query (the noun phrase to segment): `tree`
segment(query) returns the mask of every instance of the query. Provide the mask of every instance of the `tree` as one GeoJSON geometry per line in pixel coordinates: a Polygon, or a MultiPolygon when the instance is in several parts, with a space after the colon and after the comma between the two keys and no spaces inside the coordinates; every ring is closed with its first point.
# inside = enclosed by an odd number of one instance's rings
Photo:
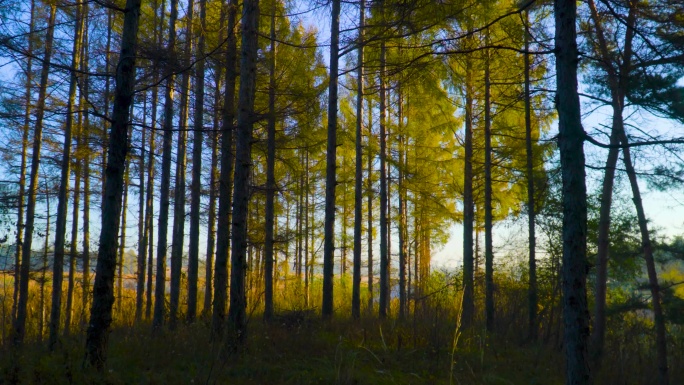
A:
{"type": "Polygon", "coordinates": [[[174,85],[175,77],[174,72],[176,60],[175,48],[176,40],[176,22],[178,14],[178,0],[171,0],[170,4],[171,8],[168,27],[169,33],[167,49],[167,54],[171,64],[165,68],[166,76],[163,133],[162,166],[160,185],[160,209],[158,227],[156,274],[153,325],[153,330],[159,330],[162,326],[164,321],[165,307],[166,267],[168,222],[170,201],[169,199],[172,143],[173,139],[174,85]]]}
{"type": "Polygon", "coordinates": [[[330,68],[330,76],[328,94],[328,115],[326,161],[325,203],[324,236],[324,246],[323,257],[324,261],[323,274],[323,291],[322,314],[323,318],[330,318],[333,314],[333,289],[334,255],[335,198],[337,158],[336,154],[337,144],[337,126],[339,59],[339,20],[341,4],[339,0],[332,0],[331,23],[330,68]]]}
{"type": "Polygon", "coordinates": [[[251,156],[251,146],[253,126],[256,119],[254,108],[258,38],[259,0],[246,0],[243,5],[242,24],[242,52],[240,68],[240,79],[236,133],[237,137],[236,143],[233,205],[231,265],[230,302],[228,317],[229,328],[232,340],[242,345],[246,340],[246,299],[245,286],[247,239],[247,221],[249,194],[249,177],[252,163],[251,156]]]}
{"type": "Polygon", "coordinates": [[[112,320],[112,306],[114,302],[113,283],[116,263],[117,239],[122,198],[125,160],[128,149],[128,127],[130,106],[133,102],[135,75],[136,42],[140,17],[141,0],[127,0],[125,10],[120,52],[116,75],[116,85],[112,117],[112,126],[110,131],[106,182],[102,212],[102,220],[92,306],[86,341],[86,361],[101,371],[106,363],[106,353],[109,330],[112,320]]]}
{"type": "Polygon", "coordinates": [[[566,385],[590,384],[590,374],[588,360],[589,317],[586,290],[587,263],[586,258],[587,208],[585,178],[584,141],[584,131],[582,127],[579,100],[577,89],[577,71],[578,57],[576,25],[576,3],[571,0],[554,0],[554,13],[556,24],[555,33],[556,79],[557,84],[556,103],[559,119],[558,145],[560,152],[563,187],[563,265],[562,270],[564,341],[566,361],[566,385]]]}
{"type": "Polygon", "coordinates": [[[26,211],[26,219],[24,233],[24,241],[22,245],[22,254],[18,302],[17,313],[14,324],[14,337],[13,342],[14,346],[21,346],[25,337],[29,286],[30,259],[35,219],[36,198],[38,187],[38,181],[45,110],[45,106],[51,59],[53,52],[52,47],[54,39],[55,21],[57,8],[55,4],[50,4],[49,17],[47,27],[40,81],[39,95],[37,100],[35,124],[33,134],[33,144],[31,168],[26,211]]]}

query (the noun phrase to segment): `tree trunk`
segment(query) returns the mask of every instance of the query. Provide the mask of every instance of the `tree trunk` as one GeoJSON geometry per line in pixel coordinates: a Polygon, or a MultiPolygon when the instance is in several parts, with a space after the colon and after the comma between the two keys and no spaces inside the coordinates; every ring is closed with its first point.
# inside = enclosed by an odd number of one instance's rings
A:
{"type": "Polygon", "coordinates": [[[398,209],[399,219],[398,229],[399,247],[399,318],[403,320],[406,317],[408,309],[407,304],[407,258],[408,250],[407,241],[408,237],[407,220],[407,202],[406,189],[404,185],[405,172],[406,168],[406,140],[403,123],[404,116],[403,95],[400,87],[398,95],[398,116],[399,146],[398,153],[399,157],[398,162],[398,191],[399,205],[398,209]]]}
{"type": "MultiPolygon", "coordinates": [[[[13,304],[12,313],[12,319],[16,322],[20,284],[21,269],[24,222],[24,205],[26,185],[26,169],[29,134],[31,118],[32,87],[33,75],[32,70],[33,48],[33,39],[29,37],[27,51],[27,60],[25,90],[25,102],[24,121],[22,137],[21,168],[20,166],[18,201],[18,212],[16,238],[16,251],[15,258],[13,304]]],[[[31,13],[29,25],[29,36],[33,36],[35,19],[35,0],[31,0],[31,13]]]]}
{"type": "Polygon", "coordinates": [[[465,148],[464,167],[463,208],[463,281],[462,318],[462,325],[466,328],[472,326],[473,322],[475,309],[474,300],[474,266],[473,243],[474,210],[473,187],[473,99],[474,95],[472,73],[472,60],[466,57],[465,82],[464,98],[465,100],[465,111],[464,144],[465,148]]]}
{"type": "Polygon", "coordinates": [[[58,195],[58,202],[55,235],[55,247],[53,261],[53,281],[49,340],[48,344],[51,351],[56,347],[60,327],[62,287],[64,264],[66,225],[68,206],[71,157],[72,135],[74,123],[74,111],[76,100],[77,77],[76,68],[80,62],[83,19],[81,13],[83,8],[79,4],[76,8],[76,22],[73,45],[67,108],[63,147],[62,152],[60,185],[58,195]]]}
{"type": "Polygon", "coordinates": [[[27,201],[25,230],[21,264],[18,305],[17,314],[14,325],[14,335],[13,344],[18,347],[22,345],[25,336],[29,290],[30,260],[35,217],[35,213],[41,150],[46,98],[54,34],[54,28],[56,13],[56,5],[51,4],[45,43],[45,48],[41,73],[39,95],[36,107],[36,120],[34,132],[31,169],[27,201]]]}
{"type": "Polygon", "coordinates": [[[171,0],[171,9],[168,27],[169,31],[167,53],[170,65],[166,66],[165,71],[167,78],[165,88],[165,98],[163,132],[162,164],[160,184],[160,207],[158,225],[157,253],[154,310],[152,326],[154,330],[158,330],[163,326],[165,311],[165,301],[166,271],[168,223],[170,201],[169,197],[173,132],[174,88],[175,77],[174,73],[177,56],[175,51],[176,37],[176,30],[175,26],[178,14],[178,0],[171,0]]]}
{"type": "Polygon", "coordinates": [[[40,284],[40,315],[38,329],[38,339],[42,342],[44,334],[44,325],[46,316],[45,311],[45,284],[47,280],[46,276],[48,268],[49,234],[50,236],[50,200],[48,187],[46,182],[45,186],[46,200],[46,223],[45,238],[42,262],[42,270],[40,284]]]}
{"type": "Polygon", "coordinates": [[[373,285],[374,274],[373,269],[373,185],[372,177],[373,171],[373,158],[370,149],[373,137],[372,126],[372,108],[368,107],[368,117],[367,156],[368,165],[367,172],[367,207],[368,211],[367,224],[367,248],[368,278],[368,291],[369,295],[368,304],[368,313],[372,315],[374,306],[373,285]]]}
{"type": "Polygon", "coordinates": [[[240,81],[236,132],[237,130],[235,170],[234,179],[232,234],[230,298],[230,305],[228,315],[228,320],[231,335],[229,339],[241,346],[246,340],[246,303],[245,280],[246,269],[247,229],[250,172],[252,163],[251,154],[252,131],[256,117],[254,109],[258,39],[259,1],[255,0],[245,0],[243,4],[242,25],[242,54],[240,68],[240,81]]]}
{"type": "Polygon", "coordinates": [[[146,261],[147,237],[145,225],[145,155],[146,129],[146,123],[147,105],[146,94],[142,93],[143,103],[143,115],[141,133],[141,148],[138,161],[139,173],[138,221],[138,251],[136,267],[136,292],[135,315],[135,322],[138,323],[142,320],[142,310],[144,297],[146,261]]]}
{"type": "Polygon", "coordinates": [[[233,132],[235,128],[234,120],[235,114],[235,89],[237,74],[237,44],[235,31],[237,14],[237,4],[235,0],[231,0],[228,5],[227,16],[227,33],[225,95],[222,122],[221,163],[219,186],[219,199],[215,265],[214,274],[214,295],[212,319],[212,335],[220,336],[224,328],[225,312],[227,297],[228,273],[228,259],[231,245],[230,238],[231,226],[230,222],[232,205],[232,173],[234,155],[233,150],[233,132]]]}
{"type": "Polygon", "coordinates": [[[129,113],[134,95],[136,44],[140,14],[140,0],[127,0],[121,42],[121,49],[116,74],[116,86],[111,129],[109,137],[109,148],[106,172],[105,199],[103,200],[101,229],[92,308],[87,334],[86,347],[86,360],[100,371],[104,369],[109,331],[112,320],[112,306],[114,301],[113,288],[114,273],[116,261],[117,239],[119,224],[119,214],[121,209],[125,160],[128,149],[128,135],[129,113]]]}
{"type": "Polygon", "coordinates": [[[587,354],[588,349],[589,321],[586,288],[587,263],[586,259],[587,209],[585,177],[585,163],[583,147],[584,133],[581,123],[580,105],[577,90],[577,73],[578,57],[576,27],[576,2],[572,0],[555,0],[555,46],[557,87],[556,98],[556,106],[559,118],[559,128],[558,145],[560,152],[563,187],[563,259],[562,276],[563,298],[564,339],[566,362],[566,384],[573,385],[590,384],[590,373],[587,354]]]}
{"type": "MultiPolygon", "coordinates": [[[[71,241],[69,256],[69,267],[67,297],[65,313],[64,335],[69,335],[72,320],[73,300],[75,286],[76,264],[78,253],[77,247],[78,243],[79,221],[80,192],[81,184],[81,164],[78,158],[82,155],[81,141],[82,143],[81,132],[76,133],[77,139],[76,152],[74,159],[76,163],[74,169],[75,179],[74,186],[73,203],[71,241]]],[[[77,127],[79,131],[83,130],[81,113],[79,113],[79,121],[77,127]]],[[[84,106],[84,98],[80,99],[79,106],[84,106]]]]}
{"type": "MultiPolygon", "coordinates": [[[[82,285],[82,293],[81,324],[86,326],[86,314],[89,306],[90,290],[90,160],[91,158],[89,141],[91,136],[90,127],[90,116],[88,108],[84,109],[83,126],[84,130],[83,151],[83,225],[83,243],[82,266],[83,270],[82,285]]],[[[84,4],[84,39],[82,61],[82,70],[87,73],[89,70],[89,35],[88,31],[89,21],[89,9],[88,4],[84,4]]],[[[83,89],[82,94],[87,99],[90,94],[90,88],[88,75],[83,77],[83,89]]]]}
{"type": "Polygon", "coordinates": [[[528,260],[529,272],[528,295],[528,333],[531,341],[536,341],[538,334],[537,309],[538,305],[536,263],[536,230],[535,228],[536,216],[534,176],[534,162],[531,113],[531,98],[530,89],[531,83],[530,74],[531,66],[530,61],[529,40],[530,36],[529,31],[529,11],[525,11],[525,23],[524,42],[525,46],[524,63],[524,73],[525,113],[526,143],[526,162],[527,196],[528,236],[528,245],[529,249],[528,260]]]}
{"type": "Polygon", "coordinates": [[[386,52],[385,43],[382,41],[380,49],[380,69],[379,80],[380,86],[379,95],[380,103],[379,107],[380,131],[379,136],[380,150],[379,154],[380,162],[380,216],[379,220],[380,232],[380,272],[379,315],[381,319],[387,316],[389,301],[389,267],[388,244],[388,231],[387,218],[388,214],[387,177],[387,164],[386,160],[387,156],[386,141],[386,98],[385,75],[385,60],[386,52]]]}
{"type": "Polygon", "coordinates": [[[218,167],[219,125],[219,120],[220,100],[221,94],[220,90],[222,73],[222,67],[218,65],[215,70],[216,76],[214,98],[214,107],[212,137],[210,179],[208,217],[208,227],[207,248],[205,264],[205,291],[203,311],[203,316],[207,316],[211,314],[212,309],[213,291],[213,268],[216,239],[216,224],[217,182],[219,178],[218,167]]]}
{"type": "Polygon", "coordinates": [[[363,121],[363,108],[364,86],[363,82],[364,40],[365,8],[365,0],[361,0],[359,6],[360,10],[359,19],[358,46],[357,66],[358,64],[357,81],[356,115],[355,158],[355,185],[354,208],[354,235],[353,258],[353,276],[352,299],[352,317],[356,319],[360,318],[360,294],[361,272],[361,243],[362,233],[363,179],[363,156],[362,143],[363,121]]]}
{"type": "Polygon", "coordinates": [[[275,91],[276,83],[275,77],[276,63],[276,32],[275,25],[276,1],[273,0],[273,6],[271,11],[270,32],[270,50],[269,89],[268,93],[269,103],[267,134],[266,197],[265,208],[265,248],[264,252],[265,266],[265,280],[264,285],[265,293],[264,297],[265,301],[264,313],[263,316],[265,321],[270,321],[273,316],[273,268],[274,240],[275,192],[276,188],[275,179],[276,125],[275,107],[276,97],[275,91]]]}
{"type": "Polygon", "coordinates": [[[624,124],[623,111],[627,85],[631,68],[632,44],[634,33],[634,25],[636,21],[635,9],[632,2],[629,2],[630,8],[625,32],[624,49],[622,53],[622,63],[615,65],[611,62],[612,55],[610,54],[603,27],[594,1],[590,0],[589,4],[592,19],[595,25],[596,33],[599,44],[599,50],[602,57],[601,63],[608,76],[608,83],[611,93],[613,117],[610,140],[611,147],[608,152],[602,189],[600,209],[599,214],[598,245],[596,262],[595,305],[594,319],[592,335],[592,361],[595,370],[599,370],[602,363],[603,352],[605,337],[606,311],[606,301],[609,253],[612,197],[616,167],[619,153],[618,145],[620,140],[620,136],[624,133],[624,124]]]}
{"type": "MultiPolygon", "coordinates": [[[[119,247],[117,265],[118,272],[117,275],[117,293],[116,297],[118,298],[117,306],[117,310],[122,318],[124,318],[123,311],[123,285],[124,273],[123,268],[125,264],[125,259],[127,215],[127,211],[130,180],[129,176],[130,174],[130,159],[126,158],[124,176],[123,199],[121,213],[121,226],[119,247]]],[[[129,139],[133,131],[129,130],[129,139]]]]}
{"type": "Polygon", "coordinates": [[[341,4],[340,0],[332,0],[331,26],[330,65],[330,78],[329,83],[327,140],[326,161],[325,213],[324,226],[324,249],[323,256],[324,260],[323,277],[322,314],[323,318],[331,318],[333,314],[333,289],[334,255],[335,248],[334,243],[335,211],[336,175],[337,123],[338,101],[339,35],[339,20],[341,4]]]}
{"type": "Polygon", "coordinates": [[[636,174],[630,152],[629,141],[624,131],[619,131],[619,139],[623,147],[623,160],[628,176],[633,196],[633,202],[635,206],[641,237],[642,247],[646,264],[654,316],[654,322],[656,333],[656,345],[658,376],[658,385],[668,385],[669,381],[665,316],[662,308],[660,288],[658,280],[655,262],[653,254],[653,247],[648,226],[648,222],[645,213],[636,174]]]}
{"type": "Polygon", "coordinates": [[[197,309],[198,276],[199,258],[200,203],[201,197],[201,183],[204,112],[205,68],[205,62],[204,58],[205,52],[206,8],[206,0],[199,0],[200,16],[200,23],[199,40],[196,52],[197,62],[196,73],[193,144],[191,198],[190,229],[188,269],[188,300],[187,321],[192,322],[196,319],[197,309]]]}
{"type": "Polygon", "coordinates": [[[494,329],[494,292],[493,269],[493,256],[492,233],[493,222],[492,213],[492,164],[491,123],[491,89],[489,55],[489,50],[484,51],[485,58],[484,83],[485,81],[484,112],[484,138],[485,144],[484,153],[485,157],[484,164],[485,187],[484,198],[484,209],[485,255],[485,302],[486,324],[487,331],[491,333],[494,329]]]}

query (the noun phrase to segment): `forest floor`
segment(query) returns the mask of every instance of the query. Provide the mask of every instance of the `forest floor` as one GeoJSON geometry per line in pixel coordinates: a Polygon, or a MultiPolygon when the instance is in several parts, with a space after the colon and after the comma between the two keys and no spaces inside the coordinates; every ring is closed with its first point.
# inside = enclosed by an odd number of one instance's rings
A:
{"type": "MultiPolygon", "coordinates": [[[[258,321],[250,322],[247,348],[238,355],[225,354],[226,344],[209,338],[209,325],[202,321],[153,336],[148,324],[133,328],[118,328],[111,332],[107,368],[103,374],[83,367],[84,349],[83,332],[73,337],[64,337],[56,352],[49,355],[42,344],[27,344],[21,354],[19,369],[14,375],[23,384],[563,384],[562,352],[558,349],[550,349],[546,346],[514,343],[475,335],[461,336],[454,350],[453,345],[455,324],[451,329],[451,335],[444,333],[442,325],[418,325],[407,322],[367,320],[354,321],[346,320],[321,321],[316,317],[301,317],[284,316],[269,324],[258,321]],[[421,330],[421,338],[413,338],[417,329],[421,330]]],[[[0,354],[0,383],[11,377],[11,354],[0,354]]]]}

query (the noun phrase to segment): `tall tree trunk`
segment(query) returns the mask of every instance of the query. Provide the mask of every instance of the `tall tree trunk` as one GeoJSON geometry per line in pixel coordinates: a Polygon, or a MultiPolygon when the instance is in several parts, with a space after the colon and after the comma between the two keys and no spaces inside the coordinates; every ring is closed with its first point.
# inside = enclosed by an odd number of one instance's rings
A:
{"type": "Polygon", "coordinates": [[[473,186],[473,100],[474,94],[472,74],[472,59],[466,58],[464,97],[465,101],[465,108],[464,144],[465,148],[464,167],[463,208],[463,284],[462,315],[462,325],[467,328],[472,326],[475,311],[474,298],[474,266],[473,243],[474,209],[473,186]]]}
{"type": "Polygon", "coordinates": [[[492,233],[493,222],[492,215],[492,164],[491,123],[491,86],[489,56],[489,50],[484,51],[485,58],[484,83],[485,81],[484,112],[484,138],[485,144],[484,153],[485,157],[484,164],[485,183],[484,202],[484,206],[485,258],[485,301],[486,327],[488,332],[493,332],[494,326],[494,293],[493,270],[493,256],[492,233]]]}
{"type": "Polygon", "coordinates": [[[237,132],[234,182],[233,205],[231,265],[230,300],[228,319],[231,340],[240,345],[244,344],[246,337],[246,296],[245,287],[247,236],[249,192],[250,188],[249,184],[252,161],[251,154],[252,131],[256,116],[254,109],[258,39],[259,0],[245,0],[243,4],[242,25],[242,54],[240,66],[240,81],[236,132],[237,132]]]}
{"type": "Polygon", "coordinates": [[[219,120],[220,100],[221,94],[220,90],[222,73],[222,67],[218,65],[215,70],[216,76],[214,98],[214,107],[212,137],[210,179],[208,217],[208,227],[207,248],[205,266],[205,290],[203,312],[203,316],[211,315],[213,298],[213,268],[216,239],[216,216],[217,194],[217,182],[219,178],[218,163],[219,129],[219,120]]]}
{"type": "Polygon", "coordinates": [[[141,148],[138,163],[139,173],[138,177],[139,181],[138,214],[138,251],[136,267],[136,291],[135,314],[135,322],[138,323],[142,320],[142,315],[144,296],[146,261],[147,239],[145,224],[145,158],[146,126],[147,103],[146,94],[142,93],[143,102],[143,106],[141,136],[141,148]]]}
{"type": "Polygon", "coordinates": [[[669,381],[667,349],[666,327],[664,313],[662,308],[660,288],[658,281],[657,272],[653,252],[653,247],[648,226],[648,222],[645,213],[633,161],[631,155],[628,138],[623,130],[619,132],[619,138],[620,142],[623,146],[623,162],[627,171],[633,197],[633,201],[637,214],[638,223],[641,235],[641,240],[644,257],[646,264],[654,316],[654,322],[656,334],[656,345],[658,376],[658,385],[668,385],[669,381]]]}
{"type": "MultiPolygon", "coordinates": [[[[76,262],[78,255],[78,249],[79,215],[81,180],[81,164],[79,160],[82,152],[82,116],[79,112],[79,120],[77,128],[79,132],[75,133],[77,137],[76,152],[74,157],[75,163],[74,172],[75,176],[73,200],[72,225],[71,234],[71,242],[69,256],[69,267],[67,297],[65,313],[64,335],[69,335],[72,319],[74,290],[75,288],[76,262]]],[[[84,106],[84,99],[82,96],[78,106],[84,106]]]]}
{"type": "Polygon", "coordinates": [[[305,236],[304,243],[305,241],[304,249],[305,247],[304,256],[304,299],[305,307],[309,307],[309,287],[310,243],[313,250],[313,237],[310,237],[309,215],[310,207],[309,194],[310,196],[310,173],[308,172],[309,168],[309,149],[305,149],[304,161],[306,173],[305,172],[304,191],[305,196],[304,225],[305,236]]]}
{"type": "MultiPolygon", "coordinates": [[[[86,325],[86,314],[89,306],[90,290],[90,159],[91,161],[90,144],[91,133],[90,126],[90,116],[88,108],[84,109],[83,126],[84,130],[83,151],[83,226],[83,243],[82,266],[83,270],[82,283],[82,304],[80,320],[82,325],[86,325]]],[[[84,9],[84,36],[82,69],[86,74],[89,70],[89,35],[88,31],[89,27],[89,7],[87,3],[83,5],[84,9]]],[[[83,87],[82,94],[87,99],[90,94],[90,85],[88,76],[83,76],[83,87]]]]}
{"type": "Polygon", "coordinates": [[[24,227],[24,204],[26,188],[26,169],[28,144],[31,118],[32,89],[33,73],[32,65],[33,53],[33,39],[35,19],[35,0],[31,0],[31,11],[29,26],[29,35],[27,51],[26,77],[25,86],[25,103],[24,120],[22,136],[22,146],[18,198],[18,212],[16,238],[16,247],[14,273],[14,287],[13,298],[12,319],[16,322],[20,284],[23,238],[22,238],[24,227]]]}
{"type": "Polygon", "coordinates": [[[50,236],[50,202],[49,189],[46,182],[45,184],[46,202],[46,220],[45,239],[43,253],[40,286],[40,313],[38,329],[38,339],[42,342],[44,334],[44,325],[46,316],[45,311],[45,284],[47,280],[46,276],[48,268],[49,234],[50,236]]]}
{"type": "Polygon", "coordinates": [[[178,148],[176,161],[174,209],[171,262],[169,325],[171,329],[176,329],[180,304],[180,295],[182,283],[182,265],[185,231],[186,177],[187,151],[187,124],[189,111],[190,73],[189,69],[191,60],[189,56],[192,51],[192,21],[194,13],[193,0],[189,1],[185,19],[186,25],[185,57],[180,64],[186,69],[183,74],[180,89],[180,109],[178,139],[178,148]]]}
{"type": "MultiPolygon", "coordinates": [[[[102,120],[101,141],[102,148],[101,149],[101,186],[106,186],[106,172],[108,144],[108,141],[106,128],[109,123],[105,116],[102,120]]],[[[112,38],[113,22],[113,11],[111,8],[107,8],[106,12],[107,16],[107,34],[105,50],[105,70],[108,74],[111,73],[111,68],[110,55],[112,38]]],[[[110,110],[111,82],[112,76],[105,76],[105,86],[103,98],[104,100],[104,115],[108,114],[110,110]]],[[[101,187],[101,201],[104,201],[105,197],[105,188],[101,187]]],[[[117,72],[115,68],[113,72],[117,72]]],[[[101,207],[104,205],[101,202],[101,207]]]]}
{"type": "Polygon", "coordinates": [[[201,179],[204,114],[205,68],[205,62],[204,58],[205,52],[206,8],[206,0],[199,0],[200,20],[199,40],[196,52],[197,61],[195,91],[194,125],[193,140],[191,199],[190,229],[188,269],[188,300],[187,321],[192,322],[196,319],[197,309],[198,276],[199,258],[200,203],[201,195],[201,179]]]}
{"type": "Polygon", "coordinates": [[[634,3],[629,1],[630,8],[625,32],[624,47],[622,54],[622,63],[613,64],[602,24],[594,0],[588,2],[591,12],[591,16],[595,26],[595,32],[599,43],[598,48],[603,59],[601,63],[608,76],[608,83],[611,93],[613,117],[610,140],[611,147],[608,151],[602,188],[601,201],[599,213],[599,223],[597,245],[594,320],[591,339],[592,351],[592,361],[595,370],[599,370],[602,363],[605,337],[606,315],[606,301],[611,217],[610,217],[615,174],[619,153],[618,145],[624,129],[624,121],[623,114],[626,89],[631,69],[632,44],[636,19],[634,3]]]}
{"type": "Polygon", "coordinates": [[[235,89],[237,74],[237,43],[235,31],[238,5],[236,0],[231,0],[228,5],[227,16],[226,75],[225,84],[225,91],[222,122],[221,161],[221,167],[219,183],[219,199],[215,265],[214,272],[214,294],[212,320],[212,335],[217,336],[221,335],[224,327],[228,279],[228,260],[231,244],[230,240],[231,232],[232,187],[233,161],[234,157],[233,148],[233,133],[235,129],[235,89]]]}
{"type": "Polygon", "coordinates": [[[178,0],[170,0],[171,8],[168,27],[169,33],[167,51],[168,59],[171,64],[166,66],[165,71],[167,78],[165,88],[165,96],[163,134],[162,163],[160,186],[160,209],[158,223],[157,253],[154,310],[152,326],[154,330],[158,330],[163,326],[165,311],[165,302],[166,270],[168,225],[170,200],[170,178],[173,135],[174,97],[175,65],[177,57],[175,52],[176,38],[176,30],[175,26],[178,15],[178,0]]]}
{"type": "Polygon", "coordinates": [[[531,69],[529,45],[529,11],[525,11],[525,22],[524,43],[525,47],[524,62],[524,83],[526,143],[526,162],[527,196],[528,236],[528,245],[529,249],[528,260],[529,273],[528,294],[528,334],[531,341],[536,341],[538,334],[537,309],[538,305],[536,261],[536,230],[535,226],[536,220],[535,192],[534,177],[534,160],[532,131],[531,108],[531,99],[530,88],[531,84],[530,73],[531,69]]]}
{"type": "Polygon", "coordinates": [[[367,207],[368,211],[367,222],[367,241],[368,287],[369,298],[368,299],[368,313],[372,315],[374,306],[373,284],[374,279],[373,264],[373,181],[372,177],[373,171],[373,157],[371,156],[372,152],[370,150],[373,136],[372,127],[372,108],[368,107],[368,113],[367,160],[367,207]]]}
{"type": "Polygon", "coordinates": [[[364,35],[365,13],[365,0],[361,0],[359,6],[358,56],[357,61],[358,68],[357,79],[356,115],[355,158],[355,185],[354,208],[354,235],[353,258],[352,313],[352,317],[356,319],[360,318],[360,294],[361,272],[361,249],[362,227],[363,189],[363,159],[362,142],[363,120],[363,106],[364,86],[363,81],[364,75],[363,71],[364,51],[364,35]]]}
{"type": "Polygon", "coordinates": [[[407,241],[408,236],[407,221],[407,202],[406,189],[404,185],[405,172],[406,168],[406,140],[403,123],[404,116],[403,95],[400,87],[398,94],[398,129],[399,133],[398,152],[398,177],[397,192],[399,200],[398,214],[399,262],[399,318],[403,320],[407,314],[407,266],[407,256],[408,252],[407,241]]]}
{"type": "Polygon", "coordinates": [[[31,248],[34,228],[36,199],[37,192],[43,129],[48,80],[50,69],[56,12],[56,5],[51,4],[45,43],[45,48],[41,73],[39,94],[36,107],[36,122],[34,128],[31,169],[27,201],[24,241],[22,245],[22,254],[18,303],[17,314],[14,324],[14,333],[13,344],[18,347],[22,345],[25,335],[28,303],[31,248]]]}
{"type": "Polygon", "coordinates": [[[86,340],[86,361],[102,372],[106,361],[106,353],[109,330],[112,320],[112,306],[114,301],[113,284],[116,260],[117,242],[123,187],[124,169],[128,147],[128,135],[129,113],[134,95],[136,43],[140,14],[141,0],[127,0],[121,42],[121,49],[116,74],[116,86],[111,129],[109,137],[109,148],[106,172],[105,199],[103,200],[101,229],[94,289],[93,302],[86,340]]]}
{"type": "Polygon", "coordinates": [[[379,219],[380,233],[380,273],[379,308],[379,316],[384,319],[387,315],[389,302],[389,268],[388,241],[388,198],[387,193],[388,189],[387,182],[387,146],[386,141],[387,137],[386,128],[386,98],[385,75],[385,64],[386,48],[383,40],[380,49],[380,71],[379,75],[380,91],[379,120],[380,131],[379,135],[380,151],[379,155],[380,161],[380,215],[379,219]]]}
{"type": "Polygon", "coordinates": [[[576,26],[576,2],[572,0],[555,0],[554,12],[555,16],[555,46],[557,87],[556,102],[559,118],[559,128],[558,145],[560,152],[563,187],[563,259],[562,276],[563,298],[564,339],[566,362],[566,384],[573,385],[590,384],[590,372],[588,362],[589,315],[588,311],[586,287],[587,263],[586,259],[587,209],[585,177],[585,161],[583,148],[584,132],[581,123],[580,105],[577,90],[577,72],[578,58],[576,26]]]}
{"type": "MultiPolygon", "coordinates": [[[[130,180],[129,176],[130,174],[130,159],[126,158],[124,176],[123,199],[121,214],[121,223],[120,238],[117,265],[118,272],[117,275],[117,293],[116,297],[118,298],[117,306],[117,310],[122,318],[124,317],[123,312],[123,288],[124,270],[126,251],[125,252],[126,244],[127,210],[130,180]]],[[[129,139],[131,136],[131,132],[129,129],[129,139]]]]}
{"type": "Polygon", "coordinates": [[[55,247],[53,259],[53,282],[51,312],[49,328],[49,349],[53,351],[56,346],[60,328],[62,287],[64,264],[66,225],[68,206],[72,137],[74,122],[74,110],[76,101],[77,79],[76,69],[80,61],[83,19],[81,15],[82,5],[77,5],[76,10],[76,21],[72,54],[69,89],[63,147],[62,152],[60,185],[58,195],[58,202],[55,235],[55,247]]]}
{"type": "MultiPolygon", "coordinates": [[[[152,87],[151,124],[152,129],[150,133],[149,145],[147,185],[145,228],[145,232],[144,236],[149,240],[148,245],[146,301],[145,318],[150,319],[151,318],[153,298],[154,258],[154,240],[153,236],[154,232],[154,199],[155,165],[155,142],[157,123],[158,86],[152,87]]],[[[165,6],[165,1],[163,0],[160,9],[156,0],[152,3],[155,10],[154,25],[155,23],[154,37],[158,47],[162,47],[162,41],[164,24],[165,6]]],[[[153,60],[154,80],[154,84],[158,83],[159,64],[158,60],[153,60]]]]}
{"type": "Polygon", "coordinates": [[[322,310],[322,318],[331,318],[333,314],[333,288],[334,254],[335,249],[334,242],[335,213],[336,167],[338,94],[339,42],[339,20],[341,4],[340,0],[332,0],[331,26],[330,65],[330,76],[328,94],[328,112],[326,163],[325,212],[324,226],[323,279],[322,310]]]}
{"type": "Polygon", "coordinates": [[[265,302],[264,312],[263,316],[265,321],[270,321],[273,316],[273,272],[275,197],[276,186],[275,181],[276,125],[275,107],[276,97],[275,91],[276,83],[275,73],[276,67],[276,29],[275,25],[276,1],[272,0],[273,2],[271,13],[270,30],[270,50],[269,89],[268,93],[269,103],[267,134],[266,197],[265,208],[265,248],[264,252],[265,266],[264,298],[265,302]]]}

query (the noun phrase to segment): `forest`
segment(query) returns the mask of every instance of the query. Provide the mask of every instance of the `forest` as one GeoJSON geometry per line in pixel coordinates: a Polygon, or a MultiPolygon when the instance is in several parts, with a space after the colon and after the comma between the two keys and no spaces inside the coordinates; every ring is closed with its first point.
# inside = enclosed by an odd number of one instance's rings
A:
{"type": "Polygon", "coordinates": [[[684,27],[684,2],[675,0],[0,0],[0,384],[562,384],[675,385],[684,383],[684,27]]]}

